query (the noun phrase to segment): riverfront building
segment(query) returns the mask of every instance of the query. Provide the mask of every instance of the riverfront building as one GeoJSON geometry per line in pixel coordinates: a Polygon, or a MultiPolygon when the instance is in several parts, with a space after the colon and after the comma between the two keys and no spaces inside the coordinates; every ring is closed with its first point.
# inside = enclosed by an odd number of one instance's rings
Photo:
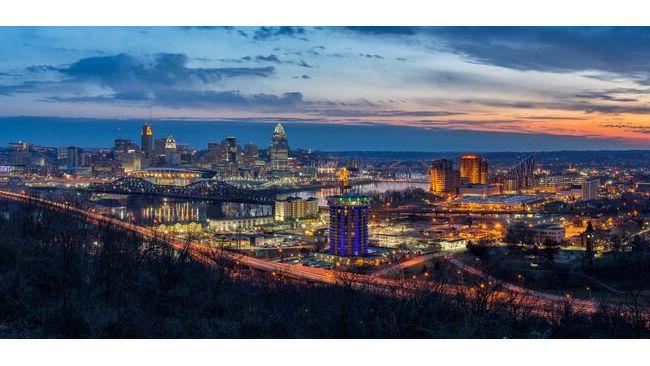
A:
{"type": "Polygon", "coordinates": [[[181,186],[186,186],[199,181],[212,179],[214,177],[214,173],[208,170],[192,169],[166,168],[151,168],[143,170],[135,171],[128,175],[148,180],[152,183],[160,185],[181,186]]]}
{"type": "Polygon", "coordinates": [[[452,195],[457,193],[459,182],[458,172],[453,171],[453,165],[451,160],[445,159],[438,160],[435,160],[432,164],[429,173],[430,192],[442,195],[452,195]]]}
{"type": "Polygon", "coordinates": [[[318,212],[318,199],[313,197],[306,199],[298,197],[289,197],[282,200],[277,200],[275,203],[275,221],[285,221],[293,219],[297,219],[297,220],[316,216],[318,212]]]}
{"type": "Polygon", "coordinates": [[[461,156],[460,161],[460,176],[462,184],[487,184],[488,169],[488,165],[486,160],[482,158],[482,156],[478,154],[466,154],[461,156]]]}

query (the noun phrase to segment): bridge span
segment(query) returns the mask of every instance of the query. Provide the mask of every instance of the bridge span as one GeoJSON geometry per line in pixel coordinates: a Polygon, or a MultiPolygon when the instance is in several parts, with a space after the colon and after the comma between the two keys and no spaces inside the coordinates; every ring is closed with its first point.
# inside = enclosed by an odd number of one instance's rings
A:
{"type": "Polygon", "coordinates": [[[124,177],[108,183],[91,183],[86,190],[99,193],[159,196],[174,198],[195,199],[199,199],[223,202],[262,204],[270,205],[274,203],[275,199],[275,193],[268,191],[244,189],[236,187],[227,183],[215,180],[207,180],[201,181],[185,186],[176,186],[155,184],[145,179],[134,177],[124,177]]]}

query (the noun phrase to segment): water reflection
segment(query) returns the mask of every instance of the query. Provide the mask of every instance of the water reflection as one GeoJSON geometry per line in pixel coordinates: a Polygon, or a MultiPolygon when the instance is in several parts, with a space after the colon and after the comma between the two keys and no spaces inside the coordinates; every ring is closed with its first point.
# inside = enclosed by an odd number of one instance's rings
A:
{"type": "Polygon", "coordinates": [[[209,219],[227,219],[255,217],[272,215],[272,207],[268,205],[262,205],[226,202],[222,203],[202,200],[190,200],[144,197],[130,197],[124,201],[120,201],[120,205],[109,208],[111,214],[123,220],[131,221],[143,225],[151,225],[185,223],[198,223],[205,222],[209,219]]]}
{"type": "MultiPolygon", "coordinates": [[[[137,196],[132,196],[118,202],[99,202],[113,215],[123,220],[131,221],[143,225],[158,225],[163,224],[167,225],[179,223],[185,224],[194,222],[199,223],[205,222],[210,219],[228,219],[256,217],[273,215],[273,207],[269,205],[248,204],[240,203],[223,203],[201,200],[190,200],[137,196]]],[[[366,194],[373,192],[385,192],[389,190],[402,190],[414,188],[428,189],[427,183],[385,182],[380,182],[355,186],[349,189],[349,193],[366,194]]],[[[310,190],[278,195],[278,198],[285,198],[289,196],[298,196],[303,198],[318,197],[320,206],[326,206],[326,197],[333,195],[340,194],[340,190],[336,188],[323,188],[325,189],[310,190]]]]}
{"type": "MultiPolygon", "coordinates": [[[[391,190],[399,191],[403,190],[419,188],[426,190],[428,189],[428,183],[412,182],[378,182],[367,184],[354,186],[347,191],[348,193],[357,194],[368,194],[372,192],[382,193],[391,190]]],[[[340,194],[340,188],[323,188],[325,189],[309,190],[278,195],[278,198],[285,198],[291,196],[297,196],[303,198],[316,197],[319,201],[319,206],[326,206],[327,202],[326,201],[328,196],[340,194]]]]}

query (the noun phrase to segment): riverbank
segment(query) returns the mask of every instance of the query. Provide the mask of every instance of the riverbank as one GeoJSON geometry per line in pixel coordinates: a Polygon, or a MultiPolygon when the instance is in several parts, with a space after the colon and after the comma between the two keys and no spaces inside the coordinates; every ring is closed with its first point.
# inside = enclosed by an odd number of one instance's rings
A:
{"type": "MultiPolygon", "coordinates": [[[[291,193],[324,189],[332,189],[337,188],[341,185],[331,182],[333,183],[328,183],[305,185],[297,187],[276,188],[263,190],[275,194],[282,194],[291,193]]],[[[368,179],[354,182],[350,184],[351,187],[382,182],[381,180],[376,180],[368,179]]]]}

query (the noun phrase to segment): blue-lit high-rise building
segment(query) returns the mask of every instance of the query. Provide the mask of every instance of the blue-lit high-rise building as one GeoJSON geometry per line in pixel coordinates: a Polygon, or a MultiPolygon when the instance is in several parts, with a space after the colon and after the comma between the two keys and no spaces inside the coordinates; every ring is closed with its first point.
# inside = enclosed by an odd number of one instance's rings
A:
{"type": "Polygon", "coordinates": [[[340,256],[362,256],[368,254],[368,214],[369,198],[364,196],[337,195],[328,198],[328,204],[330,212],[330,223],[329,232],[330,254],[340,256]]]}

